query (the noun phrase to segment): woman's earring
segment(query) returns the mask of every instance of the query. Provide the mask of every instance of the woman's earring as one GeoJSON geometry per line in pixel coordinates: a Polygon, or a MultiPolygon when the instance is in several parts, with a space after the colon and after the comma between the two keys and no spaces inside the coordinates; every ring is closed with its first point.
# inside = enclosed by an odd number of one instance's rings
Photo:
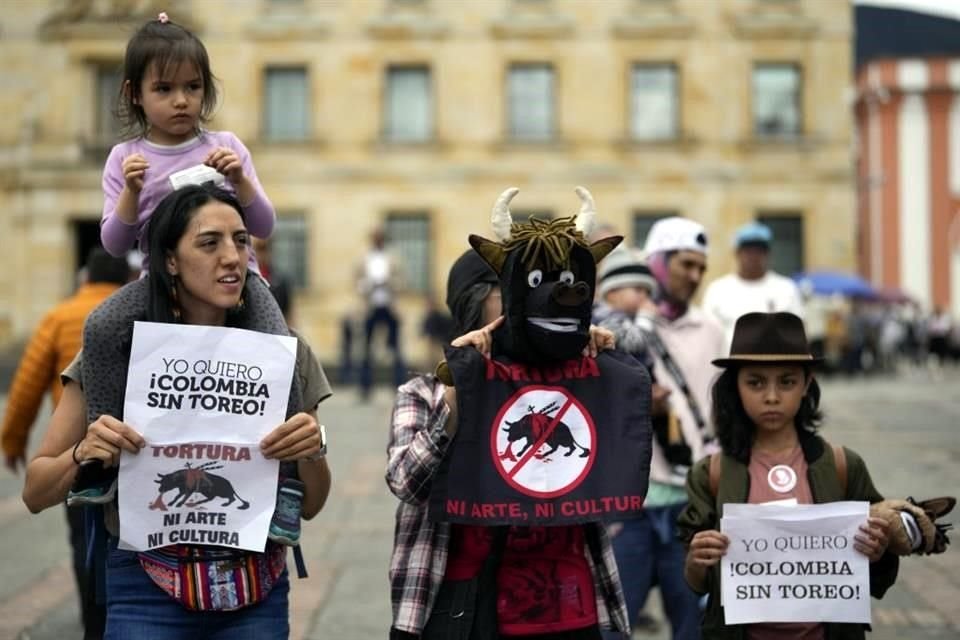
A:
{"type": "Polygon", "coordinates": [[[181,319],[181,311],[179,305],[177,290],[177,281],[176,276],[172,276],[172,283],[170,291],[172,312],[175,321],[179,322],[181,319]]]}
{"type": "Polygon", "coordinates": [[[241,296],[236,307],[237,312],[240,312],[244,310],[245,306],[245,301],[243,297],[244,296],[241,296]]]}

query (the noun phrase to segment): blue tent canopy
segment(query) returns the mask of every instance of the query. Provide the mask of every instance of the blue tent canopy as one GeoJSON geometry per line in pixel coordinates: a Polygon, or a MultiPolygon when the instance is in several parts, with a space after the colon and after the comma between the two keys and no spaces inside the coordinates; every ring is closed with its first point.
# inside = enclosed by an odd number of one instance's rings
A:
{"type": "Polygon", "coordinates": [[[802,290],[821,295],[841,295],[850,297],[871,298],[876,297],[876,292],[871,285],[859,276],[842,272],[820,271],[806,272],[793,275],[794,280],[802,290]]]}

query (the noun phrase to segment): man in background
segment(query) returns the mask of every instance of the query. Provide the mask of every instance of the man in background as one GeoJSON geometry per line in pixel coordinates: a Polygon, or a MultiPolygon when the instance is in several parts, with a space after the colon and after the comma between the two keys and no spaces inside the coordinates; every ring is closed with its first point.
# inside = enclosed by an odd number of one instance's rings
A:
{"type": "Polygon", "coordinates": [[[737,268],[736,272],[720,277],[709,285],[705,292],[703,304],[704,309],[724,330],[727,352],[730,345],[736,320],[742,315],[752,312],[789,312],[804,318],[804,309],[801,294],[797,286],[792,280],[769,269],[770,252],[773,236],[769,227],[760,223],[752,222],[739,228],[735,233],[734,242],[737,268]]]}
{"type": "Polygon", "coordinates": [[[360,372],[360,387],[361,399],[365,401],[369,398],[373,385],[372,340],[379,327],[383,326],[387,331],[387,345],[393,353],[394,361],[394,386],[402,384],[405,371],[403,361],[399,335],[400,325],[398,316],[394,308],[395,298],[401,278],[401,266],[386,248],[386,235],[382,229],[376,229],[371,236],[371,247],[363,259],[358,277],[358,289],[366,302],[366,313],[364,321],[364,346],[363,359],[360,372]]]}

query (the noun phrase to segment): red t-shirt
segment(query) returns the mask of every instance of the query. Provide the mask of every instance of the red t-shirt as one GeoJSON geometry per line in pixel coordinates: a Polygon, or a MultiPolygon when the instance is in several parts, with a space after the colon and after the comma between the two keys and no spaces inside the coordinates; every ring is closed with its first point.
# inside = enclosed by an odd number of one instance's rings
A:
{"type": "MultiPolygon", "coordinates": [[[[521,636],[565,631],[592,626],[598,622],[592,573],[586,558],[584,532],[581,526],[555,527],[511,527],[497,575],[498,596],[497,601],[498,626],[500,634],[521,636]]],[[[466,580],[477,576],[491,550],[493,528],[453,524],[445,580],[466,580]]]]}

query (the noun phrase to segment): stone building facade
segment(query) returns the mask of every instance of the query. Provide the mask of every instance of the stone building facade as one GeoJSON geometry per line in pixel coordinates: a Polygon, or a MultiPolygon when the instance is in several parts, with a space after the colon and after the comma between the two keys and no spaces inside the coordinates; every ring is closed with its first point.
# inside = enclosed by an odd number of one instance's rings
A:
{"type": "MultiPolygon", "coordinates": [[[[117,87],[116,70],[130,32],[161,9],[198,32],[207,46],[224,94],[212,128],[232,130],[250,147],[261,180],[280,215],[274,250],[281,268],[298,279],[295,320],[328,362],[336,359],[341,319],[359,307],[353,275],[374,228],[385,225],[395,251],[405,260],[408,289],[401,299],[407,344],[414,345],[427,292],[442,300],[446,270],[466,246],[467,232],[489,233],[489,209],[502,188],[518,185],[515,214],[568,215],[578,207],[573,187],[581,183],[593,192],[601,218],[638,245],[655,218],[678,213],[704,222],[712,238],[711,276],[732,268],[731,230],[756,216],[771,222],[778,237],[775,256],[779,270],[855,267],[855,207],[851,157],[851,13],[848,3],[813,0],[251,0],[90,0],[15,2],[0,15],[0,45],[6,89],[0,95],[0,251],[7,265],[0,273],[0,344],[25,336],[44,311],[72,289],[75,270],[97,235],[102,163],[114,132],[108,109],[117,87]]],[[[413,345],[411,355],[429,359],[413,345]]]]}

